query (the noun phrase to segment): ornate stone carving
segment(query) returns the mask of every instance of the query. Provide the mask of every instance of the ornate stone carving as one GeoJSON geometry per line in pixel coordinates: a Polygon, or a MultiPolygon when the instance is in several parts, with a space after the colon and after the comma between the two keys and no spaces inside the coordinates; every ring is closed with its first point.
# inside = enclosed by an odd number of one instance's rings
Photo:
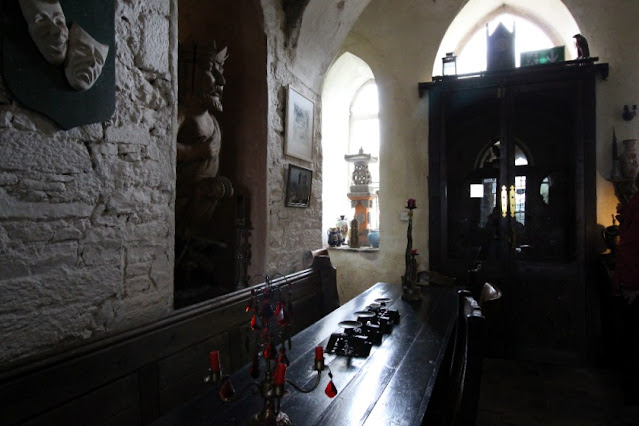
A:
{"type": "Polygon", "coordinates": [[[370,220],[370,210],[373,206],[373,201],[376,197],[373,187],[371,186],[372,180],[368,165],[370,162],[377,162],[378,159],[370,154],[365,154],[362,147],[357,154],[349,155],[345,155],[345,161],[354,163],[354,169],[350,191],[347,195],[351,201],[351,205],[355,210],[355,216],[358,220],[359,234],[359,244],[368,245],[368,241],[367,237],[370,220]]]}
{"type": "Polygon", "coordinates": [[[357,154],[347,155],[344,157],[346,161],[354,163],[354,170],[352,176],[352,181],[351,192],[356,193],[367,193],[372,192],[370,185],[372,182],[371,175],[368,166],[369,163],[377,162],[377,158],[372,156],[371,154],[365,154],[362,147],[357,154]]]}

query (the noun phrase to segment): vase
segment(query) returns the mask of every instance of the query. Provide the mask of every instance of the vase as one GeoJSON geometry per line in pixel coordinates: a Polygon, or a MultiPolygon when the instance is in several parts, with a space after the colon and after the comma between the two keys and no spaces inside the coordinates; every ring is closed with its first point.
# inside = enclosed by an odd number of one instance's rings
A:
{"type": "Polygon", "coordinates": [[[615,254],[617,246],[619,242],[619,226],[612,224],[614,225],[606,227],[602,231],[602,237],[604,241],[606,246],[612,254],[615,254]]]}
{"type": "Polygon", "coordinates": [[[378,248],[379,246],[380,235],[378,230],[370,230],[368,234],[368,240],[373,248],[378,248]]]}
{"type": "Polygon", "coordinates": [[[639,170],[639,162],[637,157],[636,146],[636,139],[629,139],[621,141],[624,146],[624,150],[619,156],[619,164],[621,172],[623,178],[631,179],[635,179],[639,170]]]}
{"type": "Polygon", "coordinates": [[[339,230],[336,228],[331,228],[327,231],[328,237],[328,243],[330,247],[336,247],[342,244],[340,239],[341,235],[339,230]]]}
{"type": "Polygon", "coordinates": [[[348,222],[345,218],[345,215],[341,215],[339,220],[338,220],[336,224],[336,228],[340,231],[341,239],[341,241],[344,245],[348,236],[348,228],[349,230],[348,222]]]}
{"type": "Polygon", "coordinates": [[[359,223],[357,219],[358,218],[353,218],[350,224],[350,229],[349,246],[353,248],[359,248],[359,223]]]}

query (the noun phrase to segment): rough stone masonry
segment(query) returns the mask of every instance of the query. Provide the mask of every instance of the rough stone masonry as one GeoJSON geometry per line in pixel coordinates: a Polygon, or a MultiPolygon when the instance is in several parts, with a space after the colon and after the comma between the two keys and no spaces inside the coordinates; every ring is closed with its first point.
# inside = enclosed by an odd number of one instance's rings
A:
{"type": "Polygon", "coordinates": [[[173,245],[175,174],[173,136],[176,98],[174,57],[176,53],[176,25],[173,21],[174,1],[116,1],[116,111],[109,121],[62,131],[49,119],[20,105],[0,80],[0,295],[0,363],[16,360],[42,350],[144,323],[163,316],[172,309],[173,285],[173,245]]]}

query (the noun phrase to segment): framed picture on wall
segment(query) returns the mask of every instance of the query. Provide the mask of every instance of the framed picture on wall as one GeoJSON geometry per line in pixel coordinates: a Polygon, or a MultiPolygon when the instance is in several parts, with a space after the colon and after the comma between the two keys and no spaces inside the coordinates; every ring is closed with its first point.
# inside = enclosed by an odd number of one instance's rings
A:
{"type": "Polygon", "coordinates": [[[301,167],[291,164],[289,164],[286,192],[286,207],[309,207],[311,195],[312,170],[301,167]]]}
{"type": "Polygon", "coordinates": [[[314,106],[312,102],[297,92],[289,85],[287,93],[286,127],[285,134],[285,154],[291,156],[310,162],[312,161],[312,153],[314,106]]]}

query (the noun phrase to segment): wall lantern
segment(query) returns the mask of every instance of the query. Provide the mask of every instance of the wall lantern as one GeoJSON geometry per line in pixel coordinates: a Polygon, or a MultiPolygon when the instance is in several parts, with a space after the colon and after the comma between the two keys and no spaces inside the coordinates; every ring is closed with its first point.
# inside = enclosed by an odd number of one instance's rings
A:
{"type": "Polygon", "coordinates": [[[452,52],[448,52],[450,53],[446,53],[446,56],[442,58],[443,68],[443,76],[457,75],[456,60],[456,55],[452,52]]]}

